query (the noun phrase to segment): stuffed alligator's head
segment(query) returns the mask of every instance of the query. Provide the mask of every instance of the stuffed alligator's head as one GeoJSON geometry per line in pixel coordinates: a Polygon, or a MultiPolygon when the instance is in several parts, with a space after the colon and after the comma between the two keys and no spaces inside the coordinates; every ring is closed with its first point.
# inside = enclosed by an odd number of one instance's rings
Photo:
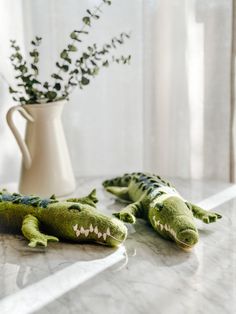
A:
{"type": "Polygon", "coordinates": [[[115,218],[105,215],[96,209],[97,198],[96,197],[96,192],[94,189],[88,196],[81,198],[75,198],[67,199],[66,201],[56,202],[48,206],[48,210],[40,210],[39,217],[47,229],[59,237],[78,242],[94,242],[110,246],[118,246],[127,238],[127,229],[123,222],[115,218]]]}
{"type": "Polygon", "coordinates": [[[198,241],[198,232],[195,226],[192,213],[182,199],[176,196],[171,196],[164,194],[159,198],[157,203],[154,202],[150,204],[149,216],[151,224],[156,231],[164,237],[174,240],[179,247],[185,250],[190,250],[198,241]]]}
{"type": "Polygon", "coordinates": [[[81,242],[81,240],[88,241],[92,240],[94,242],[110,246],[117,246],[121,244],[126,239],[127,235],[127,229],[123,222],[115,218],[107,216],[98,211],[91,209],[87,205],[83,204],[78,204],[80,208],[78,213],[71,218],[72,222],[72,226],[73,232],[75,237],[79,237],[81,242]]]}

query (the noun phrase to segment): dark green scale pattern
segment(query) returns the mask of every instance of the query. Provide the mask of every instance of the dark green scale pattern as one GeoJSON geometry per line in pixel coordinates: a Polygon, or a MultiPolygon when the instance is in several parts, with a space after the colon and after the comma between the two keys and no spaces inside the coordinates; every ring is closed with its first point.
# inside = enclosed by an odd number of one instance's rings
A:
{"type": "Polygon", "coordinates": [[[139,188],[143,191],[147,191],[148,194],[150,194],[153,190],[162,186],[165,186],[172,187],[170,183],[169,182],[154,174],[153,175],[151,174],[142,173],[138,172],[139,173],[133,173],[131,174],[132,180],[136,182],[138,184],[138,188],[139,188]]]}
{"type": "Polygon", "coordinates": [[[18,193],[14,193],[12,194],[5,192],[7,191],[3,191],[1,192],[0,193],[0,202],[11,202],[17,204],[22,204],[35,207],[47,208],[48,205],[53,203],[58,202],[53,194],[51,197],[52,198],[42,198],[35,196],[32,195],[28,196],[24,196],[18,193]]]}
{"type": "Polygon", "coordinates": [[[142,191],[146,191],[147,190],[149,195],[155,188],[157,188],[163,186],[173,187],[169,182],[154,174],[143,173],[139,172],[134,172],[130,174],[125,174],[121,177],[117,177],[111,180],[108,180],[104,181],[103,185],[104,187],[111,186],[118,186],[123,187],[128,186],[131,180],[138,184],[138,188],[142,190],[142,191]]]}

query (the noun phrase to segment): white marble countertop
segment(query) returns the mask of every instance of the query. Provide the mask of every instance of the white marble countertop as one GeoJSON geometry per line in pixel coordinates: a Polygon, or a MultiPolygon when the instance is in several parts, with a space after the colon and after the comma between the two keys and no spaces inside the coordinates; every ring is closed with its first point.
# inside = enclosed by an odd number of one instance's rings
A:
{"type": "MultiPolygon", "coordinates": [[[[30,249],[22,236],[0,233],[0,310],[0,314],[29,313],[45,314],[104,313],[157,313],[166,314],[179,313],[183,314],[202,313],[236,313],[236,189],[232,196],[232,189],[229,184],[218,182],[206,182],[181,180],[173,179],[172,182],[185,198],[195,202],[201,201],[215,194],[219,195],[212,199],[216,202],[230,191],[230,201],[224,203],[216,210],[224,216],[221,221],[211,225],[204,225],[198,222],[200,237],[200,242],[191,253],[183,252],[174,244],[159,237],[148,225],[145,221],[139,220],[135,226],[129,226],[129,236],[124,245],[117,250],[97,245],[61,243],[50,243],[48,248],[30,249]]],[[[75,194],[79,196],[86,194],[92,187],[97,187],[101,210],[109,214],[115,209],[120,209],[123,205],[115,201],[113,197],[104,192],[101,187],[102,178],[88,178],[78,180],[78,188],[75,194]]]]}

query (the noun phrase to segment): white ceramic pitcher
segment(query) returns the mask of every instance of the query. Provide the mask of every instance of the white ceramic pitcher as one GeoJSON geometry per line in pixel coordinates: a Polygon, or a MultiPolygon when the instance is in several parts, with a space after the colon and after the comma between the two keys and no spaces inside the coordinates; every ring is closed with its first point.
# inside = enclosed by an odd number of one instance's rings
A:
{"type": "Polygon", "coordinates": [[[21,105],[10,108],[7,114],[7,122],[15,137],[23,156],[22,161],[21,172],[19,186],[19,191],[23,194],[35,194],[41,196],[48,196],[52,194],[59,196],[67,195],[74,191],[75,187],[75,182],[70,159],[61,120],[61,114],[66,101],[59,101],[45,104],[21,105]],[[13,114],[17,110],[27,121],[25,136],[25,140],[23,140],[13,121],[13,114]]]}

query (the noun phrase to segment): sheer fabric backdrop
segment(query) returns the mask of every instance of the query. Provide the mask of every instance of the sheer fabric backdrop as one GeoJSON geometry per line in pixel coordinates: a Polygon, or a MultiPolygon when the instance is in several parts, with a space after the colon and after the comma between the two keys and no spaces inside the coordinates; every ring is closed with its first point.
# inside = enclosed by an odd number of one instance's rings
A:
{"type": "Polygon", "coordinates": [[[144,25],[145,45],[144,82],[145,134],[144,138],[145,148],[144,167],[149,170],[154,169],[165,175],[185,177],[218,179],[229,180],[230,170],[229,162],[230,158],[230,73],[232,22],[231,18],[232,10],[232,2],[228,0],[156,0],[144,2],[144,25]]]}
{"type": "MultiPolygon", "coordinates": [[[[132,32],[132,38],[119,52],[132,54],[132,63],[130,67],[114,66],[105,70],[84,90],[75,92],[65,110],[63,119],[74,169],[77,176],[91,175],[108,175],[140,169],[159,173],[168,176],[229,180],[230,175],[231,135],[231,78],[232,0],[113,0],[112,6],[104,9],[101,19],[91,31],[91,36],[84,41],[85,46],[92,42],[104,43],[123,30],[132,32]]],[[[67,42],[70,31],[77,28],[86,8],[97,4],[100,0],[33,0],[0,0],[0,63],[1,71],[11,82],[13,75],[7,60],[9,55],[8,40],[16,37],[25,51],[29,49],[29,43],[33,35],[43,36],[41,59],[41,76],[46,78],[53,71],[55,60],[67,42]]],[[[0,98],[1,103],[0,142],[2,149],[0,156],[0,178],[1,182],[17,180],[20,164],[20,153],[4,119],[5,112],[13,104],[7,94],[7,87],[2,82],[0,98]]],[[[23,130],[23,120],[17,117],[17,122],[23,130]]]]}

